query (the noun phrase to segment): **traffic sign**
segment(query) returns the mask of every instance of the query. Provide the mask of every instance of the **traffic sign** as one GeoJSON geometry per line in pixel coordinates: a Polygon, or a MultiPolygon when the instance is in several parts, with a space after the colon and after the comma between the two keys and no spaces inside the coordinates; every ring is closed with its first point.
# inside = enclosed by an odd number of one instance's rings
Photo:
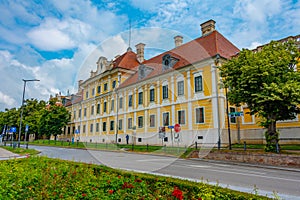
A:
{"type": "Polygon", "coordinates": [[[159,127],[159,133],[165,133],[165,127],[163,126],[164,127],[159,127]]]}
{"type": "Polygon", "coordinates": [[[159,138],[161,139],[165,138],[165,127],[163,126],[164,127],[159,127],[159,138]]]}
{"type": "Polygon", "coordinates": [[[175,124],[174,129],[176,133],[180,132],[181,128],[180,129],[180,124],[175,124]]]}
{"type": "Polygon", "coordinates": [[[15,133],[16,131],[16,127],[11,127],[10,130],[10,132],[15,133]]]}
{"type": "Polygon", "coordinates": [[[168,126],[169,129],[173,129],[174,127],[175,126],[170,126],[172,125],[168,126]]]}
{"type": "Polygon", "coordinates": [[[29,128],[29,125],[27,123],[25,127],[25,132],[28,132],[29,128]]]}
{"type": "Polygon", "coordinates": [[[227,115],[230,115],[228,116],[232,118],[235,117],[244,116],[244,114],[241,110],[241,112],[231,112],[227,115]]]}

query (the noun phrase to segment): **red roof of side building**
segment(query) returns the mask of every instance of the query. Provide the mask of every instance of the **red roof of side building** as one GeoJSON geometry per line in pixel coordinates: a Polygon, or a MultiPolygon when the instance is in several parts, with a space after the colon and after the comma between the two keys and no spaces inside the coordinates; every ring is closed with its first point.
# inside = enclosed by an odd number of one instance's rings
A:
{"type": "Polygon", "coordinates": [[[164,73],[181,68],[194,63],[210,58],[218,54],[222,57],[228,59],[234,55],[239,52],[239,49],[235,46],[222,35],[218,31],[214,31],[209,34],[196,39],[189,42],[159,55],[148,60],[146,60],[141,64],[143,64],[153,69],[153,70],[148,76],[143,79],[139,80],[138,77],[138,73],[136,73],[129,78],[121,84],[119,88],[122,88],[155,76],[162,74],[162,63],[162,59],[164,55],[168,54],[178,59],[178,62],[174,65],[172,69],[163,72],[164,73]]]}
{"type": "Polygon", "coordinates": [[[139,65],[139,62],[138,62],[136,57],[136,53],[130,50],[129,50],[122,55],[117,58],[113,61],[113,68],[117,68],[118,67],[126,69],[133,69],[139,65]]]}

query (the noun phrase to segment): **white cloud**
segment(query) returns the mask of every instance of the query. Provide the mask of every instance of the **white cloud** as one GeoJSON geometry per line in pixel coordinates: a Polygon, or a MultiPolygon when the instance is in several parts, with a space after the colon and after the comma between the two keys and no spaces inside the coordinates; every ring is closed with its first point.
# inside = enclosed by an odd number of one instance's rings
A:
{"type": "MultiPolygon", "coordinates": [[[[163,2],[160,0],[142,0],[144,1],[138,0],[131,0],[131,4],[135,7],[142,10],[147,11],[151,11],[151,12],[155,11],[156,7],[163,2]]],[[[167,1],[163,1],[166,2],[172,2],[169,0],[167,1]]]]}
{"type": "Polygon", "coordinates": [[[258,25],[266,23],[267,18],[272,17],[280,12],[282,7],[281,2],[280,0],[240,0],[236,2],[234,9],[234,13],[238,15],[243,19],[251,22],[252,24],[250,25],[253,25],[258,22],[258,25]]]}
{"type": "Polygon", "coordinates": [[[16,103],[14,98],[10,97],[10,96],[5,94],[0,91],[0,105],[3,104],[4,104],[9,107],[13,106],[15,103],[16,103]]]}
{"type": "Polygon", "coordinates": [[[251,50],[254,49],[258,48],[256,47],[263,45],[261,43],[257,42],[252,42],[250,46],[248,47],[247,48],[251,50]]]}
{"type": "Polygon", "coordinates": [[[34,46],[41,50],[52,51],[57,51],[65,49],[69,49],[74,48],[75,44],[67,35],[60,31],[55,29],[36,29],[28,33],[28,36],[34,46]]]}

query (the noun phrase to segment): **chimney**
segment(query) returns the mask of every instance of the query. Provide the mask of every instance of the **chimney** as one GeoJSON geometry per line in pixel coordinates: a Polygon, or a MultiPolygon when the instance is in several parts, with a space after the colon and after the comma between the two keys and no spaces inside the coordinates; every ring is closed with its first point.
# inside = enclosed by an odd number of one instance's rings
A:
{"type": "Polygon", "coordinates": [[[83,82],[83,80],[79,80],[78,83],[78,91],[79,93],[82,89],[81,90],[81,85],[83,82]]]}
{"type": "Polygon", "coordinates": [[[141,64],[144,60],[144,48],[145,44],[141,43],[138,44],[134,47],[136,47],[137,55],[137,59],[141,64]]]}
{"type": "Polygon", "coordinates": [[[179,35],[178,35],[174,37],[175,47],[177,47],[181,45],[182,45],[183,41],[183,37],[179,35]]]}
{"type": "Polygon", "coordinates": [[[211,19],[212,20],[209,20],[205,22],[200,25],[201,26],[202,36],[206,35],[214,31],[215,29],[215,23],[216,23],[215,21],[211,19]]]}

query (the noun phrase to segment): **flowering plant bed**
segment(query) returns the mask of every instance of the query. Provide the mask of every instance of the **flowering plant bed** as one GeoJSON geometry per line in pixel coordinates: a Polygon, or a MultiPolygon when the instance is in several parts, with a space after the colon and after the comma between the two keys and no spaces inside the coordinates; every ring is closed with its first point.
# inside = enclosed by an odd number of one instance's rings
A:
{"type": "Polygon", "coordinates": [[[0,199],[168,199],[172,200],[179,199],[240,199],[269,199],[266,197],[259,196],[252,194],[244,193],[202,183],[197,183],[173,178],[161,177],[147,174],[143,174],[112,169],[104,166],[66,161],[37,156],[24,159],[9,160],[0,162],[0,199]]]}

